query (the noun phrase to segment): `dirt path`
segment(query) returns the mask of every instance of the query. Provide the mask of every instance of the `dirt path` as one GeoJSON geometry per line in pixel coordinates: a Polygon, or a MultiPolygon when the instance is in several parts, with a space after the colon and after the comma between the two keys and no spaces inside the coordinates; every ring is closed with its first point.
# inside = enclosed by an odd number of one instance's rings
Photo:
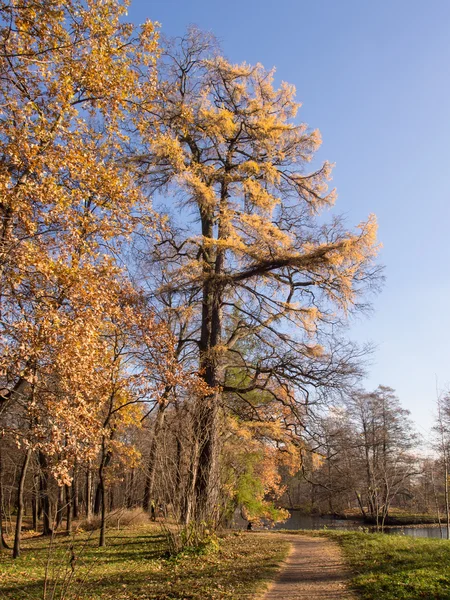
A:
{"type": "Polygon", "coordinates": [[[263,600],[356,600],[355,595],[347,589],[349,572],[345,565],[340,549],[336,543],[326,538],[297,535],[283,535],[282,537],[292,543],[292,549],[277,578],[263,597],[263,600]]]}

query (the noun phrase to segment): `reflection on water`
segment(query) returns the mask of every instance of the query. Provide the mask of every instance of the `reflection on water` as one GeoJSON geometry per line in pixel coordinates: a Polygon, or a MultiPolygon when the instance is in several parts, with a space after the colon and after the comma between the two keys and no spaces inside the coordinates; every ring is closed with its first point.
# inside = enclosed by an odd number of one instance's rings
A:
{"type": "Polygon", "coordinates": [[[290,516],[288,520],[283,523],[279,523],[275,525],[275,529],[282,529],[295,530],[302,529],[317,530],[326,528],[333,529],[358,530],[362,525],[361,521],[346,519],[339,519],[328,516],[314,516],[302,514],[300,511],[290,510],[290,516]]]}
{"type": "MultiPolygon", "coordinates": [[[[335,518],[328,516],[314,516],[302,514],[300,511],[290,510],[291,517],[283,523],[279,523],[273,528],[278,529],[296,530],[300,529],[319,530],[324,528],[338,530],[356,531],[364,529],[374,531],[374,528],[366,525],[360,520],[342,519],[335,518]]],[[[416,527],[406,526],[404,527],[385,528],[385,533],[393,535],[405,535],[418,538],[447,538],[447,528],[442,525],[442,532],[437,526],[424,526],[416,527]]]]}

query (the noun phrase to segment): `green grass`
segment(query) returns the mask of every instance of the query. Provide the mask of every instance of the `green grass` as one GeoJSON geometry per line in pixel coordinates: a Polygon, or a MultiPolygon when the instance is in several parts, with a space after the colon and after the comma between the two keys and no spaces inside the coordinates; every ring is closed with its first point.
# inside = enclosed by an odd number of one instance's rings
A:
{"type": "Polygon", "coordinates": [[[362,600],[450,600],[450,542],[445,540],[416,538],[399,535],[373,534],[332,532],[325,534],[339,542],[349,565],[354,574],[352,585],[362,600]]]}
{"type": "Polygon", "coordinates": [[[24,539],[22,556],[14,561],[7,552],[0,553],[0,599],[5,600],[45,599],[74,600],[190,600],[207,600],[251,598],[253,594],[264,589],[266,581],[273,577],[281,560],[286,556],[289,546],[285,541],[251,534],[229,535],[221,538],[219,552],[202,555],[187,555],[167,559],[165,538],[156,526],[151,525],[138,528],[109,533],[108,546],[102,549],[96,548],[97,532],[92,536],[86,533],[77,535],[73,540],[63,536],[56,536],[54,547],[48,552],[49,541],[39,537],[24,539]],[[48,561],[49,582],[46,597],[43,592],[46,566],[48,561]],[[71,567],[72,545],[74,572],[71,567]]]}

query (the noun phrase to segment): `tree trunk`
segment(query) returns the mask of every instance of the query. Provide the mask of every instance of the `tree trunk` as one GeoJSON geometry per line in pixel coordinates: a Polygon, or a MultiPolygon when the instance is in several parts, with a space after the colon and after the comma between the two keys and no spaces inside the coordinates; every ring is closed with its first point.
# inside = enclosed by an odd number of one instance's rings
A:
{"type": "Polygon", "coordinates": [[[217,516],[215,509],[218,489],[217,472],[217,429],[218,401],[217,394],[215,394],[206,401],[200,409],[201,413],[197,418],[196,437],[199,442],[199,453],[197,475],[195,482],[195,508],[194,517],[197,522],[204,521],[214,523],[217,516]]]}
{"type": "Polygon", "coordinates": [[[0,551],[6,549],[10,549],[6,542],[4,538],[3,523],[3,508],[4,504],[3,491],[3,467],[2,448],[0,444],[0,551]]]}
{"type": "Polygon", "coordinates": [[[39,479],[38,475],[34,474],[33,476],[32,509],[32,525],[33,531],[37,531],[38,527],[39,514],[39,479]]]}
{"type": "Polygon", "coordinates": [[[73,472],[72,491],[72,497],[73,515],[73,519],[78,519],[79,515],[79,504],[78,497],[79,493],[78,480],[78,474],[77,463],[75,459],[73,472]]]}
{"type": "Polygon", "coordinates": [[[432,468],[431,471],[431,477],[432,487],[434,499],[436,510],[437,515],[440,534],[441,539],[443,536],[443,532],[441,519],[439,503],[435,485],[434,472],[432,468]]]}
{"type": "MultiPolygon", "coordinates": [[[[109,465],[112,459],[112,455],[111,451],[106,452],[106,441],[103,437],[102,446],[102,451],[100,464],[99,469],[99,482],[96,489],[94,508],[94,513],[97,515],[101,513],[102,509],[102,495],[104,495],[104,481],[101,485],[101,478],[104,477],[104,471],[109,465]]],[[[114,429],[110,435],[110,439],[113,439],[114,433],[114,429]]]]}
{"type": "Polygon", "coordinates": [[[189,466],[186,489],[185,490],[181,519],[184,524],[189,524],[194,515],[195,495],[195,485],[197,477],[198,461],[198,443],[197,439],[194,439],[190,457],[189,466]]]}
{"type": "Polygon", "coordinates": [[[100,514],[101,510],[101,486],[99,482],[98,481],[96,488],[94,501],[94,505],[93,509],[94,515],[98,516],[100,514]]]}
{"type": "Polygon", "coordinates": [[[61,524],[63,519],[64,507],[64,488],[65,487],[61,486],[57,488],[59,489],[58,490],[57,511],[55,525],[55,531],[56,529],[57,531],[61,524]]]}
{"type": "Polygon", "coordinates": [[[92,479],[92,471],[90,461],[87,468],[86,477],[86,517],[89,522],[92,518],[92,479]]]}
{"type": "Polygon", "coordinates": [[[361,513],[364,519],[366,519],[367,516],[365,511],[363,505],[360,494],[356,491],[355,492],[359,507],[360,507],[361,513]]]}
{"type": "Polygon", "coordinates": [[[177,518],[180,519],[182,514],[181,505],[182,481],[182,448],[181,441],[179,436],[179,432],[177,432],[176,439],[176,470],[175,493],[175,507],[177,518]]]}
{"type": "Polygon", "coordinates": [[[115,489],[113,485],[111,485],[109,489],[109,512],[111,512],[114,510],[115,504],[115,489]]]}
{"type": "Polygon", "coordinates": [[[153,500],[153,494],[156,471],[158,450],[160,442],[160,438],[165,418],[165,412],[167,405],[167,396],[169,391],[167,388],[159,405],[155,423],[154,431],[150,448],[148,463],[148,468],[146,476],[143,500],[142,506],[145,511],[148,511],[151,505],[151,501],[153,500]]]}
{"type": "Polygon", "coordinates": [[[96,503],[99,502],[100,513],[101,519],[100,528],[99,547],[104,547],[106,544],[106,505],[105,482],[104,476],[106,467],[107,467],[111,459],[111,452],[106,452],[106,441],[104,436],[102,442],[102,457],[99,469],[99,480],[96,497],[96,503]]]}
{"type": "MultiPolygon", "coordinates": [[[[199,411],[196,418],[195,435],[199,445],[198,464],[195,485],[195,512],[194,516],[197,521],[207,521],[214,525],[218,519],[217,507],[218,481],[218,412],[220,397],[218,387],[220,383],[219,372],[219,358],[216,353],[221,341],[222,331],[222,298],[223,290],[222,285],[218,280],[223,272],[224,258],[224,250],[218,250],[214,263],[205,265],[206,280],[203,289],[202,324],[200,343],[200,369],[204,374],[205,383],[215,391],[198,403],[199,411]],[[214,270],[214,279],[211,277],[214,270]]],[[[202,224],[203,235],[212,235],[212,221],[206,220],[202,224]]],[[[222,238],[224,233],[219,223],[218,237],[222,238]]],[[[222,192],[222,200],[225,201],[226,197],[222,192]]]]}
{"type": "Polygon", "coordinates": [[[135,473],[135,469],[131,468],[128,479],[128,483],[126,487],[126,506],[128,510],[131,510],[134,506],[135,505],[134,498],[134,487],[135,473]]]}
{"type": "Polygon", "coordinates": [[[40,494],[40,477],[38,474],[38,482],[37,489],[38,493],[37,502],[37,514],[38,522],[42,517],[43,507],[42,500],[40,494]]]}
{"type": "Polygon", "coordinates": [[[444,455],[444,484],[445,502],[446,512],[447,532],[447,536],[446,534],[447,539],[450,539],[450,512],[449,489],[449,480],[448,482],[449,474],[449,469],[448,452],[445,448],[444,455]]]}
{"type": "Polygon", "coordinates": [[[103,465],[100,468],[100,479],[99,483],[100,497],[101,519],[100,530],[99,547],[104,547],[106,544],[106,504],[105,491],[103,465]]]}
{"type": "Polygon", "coordinates": [[[20,475],[17,494],[17,513],[13,554],[13,558],[18,558],[20,555],[20,547],[22,523],[24,504],[23,497],[26,475],[32,452],[31,448],[29,448],[26,453],[20,475]]]}
{"type": "Polygon", "coordinates": [[[53,532],[51,526],[51,508],[48,490],[48,465],[46,456],[40,451],[38,453],[38,458],[40,469],[40,497],[42,504],[43,528],[42,536],[47,536],[52,535],[53,532]]]}
{"type": "Polygon", "coordinates": [[[70,534],[72,527],[72,491],[70,487],[71,486],[65,485],[64,487],[65,491],[66,507],[66,531],[70,534]]]}
{"type": "Polygon", "coordinates": [[[330,515],[334,513],[333,499],[333,495],[331,490],[333,489],[333,481],[332,477],[331,458],[330,447],[327,443],[327,464],[328,484],[327,482],[328,490],[328,509],[330,515]]]}

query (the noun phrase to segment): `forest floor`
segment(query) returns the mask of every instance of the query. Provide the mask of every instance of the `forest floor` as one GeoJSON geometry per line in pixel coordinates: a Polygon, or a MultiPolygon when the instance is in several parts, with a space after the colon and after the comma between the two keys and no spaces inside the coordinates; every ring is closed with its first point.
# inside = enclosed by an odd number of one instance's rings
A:
{"type": "Polygon", "coordinates": [[[290,545],[282,536],[262,536],[244,533],[227,535],[220,538],[216,550],[204,554],[188,553],[168,558],[166,538],[156,523],[138,527],[108,531],[106,548],[97,548],[99,531],[78,533],[72,537],[56,534],[50,547],[48,538],[25,536],[21,557],[13,561],[10,550],[0,553],[0,600],[53,600],[57,599],[74,600],[212,600],[252,598],[265,590],[268,582],[274,578],[280,564],[287,555],[290,545]]]}

